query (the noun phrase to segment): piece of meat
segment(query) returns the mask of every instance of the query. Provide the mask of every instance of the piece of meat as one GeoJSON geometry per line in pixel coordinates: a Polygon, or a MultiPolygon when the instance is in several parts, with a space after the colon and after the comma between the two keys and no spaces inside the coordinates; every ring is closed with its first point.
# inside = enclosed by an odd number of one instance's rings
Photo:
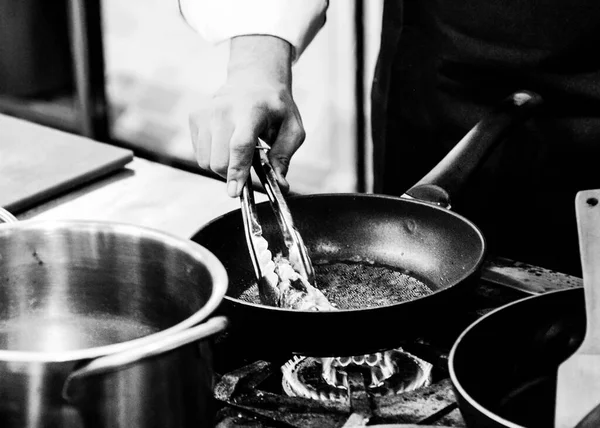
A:
{"type": "Polygon", "coordinates": [[[279,297],[278,306],[280,307],[300,310],[315,311],[330,311],[336,309],[327,299],[322,292],[312,285],[302,276],[294,270],[289,260],[280,255],[274,258],[275,270],[279,280],[277,286],[279,290],[279,297]]]}
{"type": "Polygon", "coordinates": [[[329,311],[337,309],[326,299],[322,292],[312,285],[294,269],[290,260],[279,254],[273,258],[266,240],[262,239],[257,242],[258,257],[263,276],[259,284],[259,295],[262,302],[268,305],[291,309],[314,311],[329,311]]]}

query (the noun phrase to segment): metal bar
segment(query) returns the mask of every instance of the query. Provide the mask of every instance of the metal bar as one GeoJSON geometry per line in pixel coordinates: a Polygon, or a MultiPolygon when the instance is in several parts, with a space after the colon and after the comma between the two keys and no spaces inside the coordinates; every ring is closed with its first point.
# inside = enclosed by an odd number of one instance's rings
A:
{"type": "Polygon", "coordinates": [[[458,409],[458,403],[452,403],[447,406],[428,416],[422,419],[417,422],[418,425],[423,425],[432,424],[438,421],[449,414],[454,410],[458,409]]]}
{"type": "Polygon", "coordinates": [[[221,401],[230,401],[242,390],[254,389],[269,376],[274,373],[275,369],[272,363],[261,360],[240,368],[229,373],[224,374],[214,388],[214,397],[221,401]]]}
{"type": "Polygon", "coordinates": [[[79,126],[81,135],[100,141],[108,141],[109,135],[105,89],[104,66],[104,56],[102,38],[101,7],[100,0],[68,0],[69,28],[73,71],[76,94],[75,104],[78,110],[79,126]]]}
{"type": "MultiPolygon", "coordinates": [[[[245,406],[238,404],[234,402],[229,402],[228,405],[232,408],[247,412],[249,414],[254,418],[260,421],[263,421],[268,424],[274,428],[307,428],[303,425],[295,424],[291,422],[285,421],[283,417],[281,412],[268,410],[245,406]]],[[[217,425],[218,428],[221,425],[217,425]]]]}
{"type": "Polygon", "coordinates": [[[536,266],[499,257],[488,257],[483,267],[481,276],[482,282],[512,288],[528,294],[536,295],[551,291],[560,290],[570,288],[579,288],[583,286],[583,282],[581,278],[576,277],[536,266]]]}
{"type": "Polygon", "coordinates": [[[264,390],[256,391],[256,390],[248,394],[235,397],[235,404],[242,405],[254,408],[262,408],[281,412],[294,413],[314,413],[325,414],[334,413],[346,417],[351,413],[350,402],[324,401],[298,397],[291,397],[269,392],[264,390]]]}
{"type": "Polygon", "coordinates": [[[288,250],[288,258],[294,269],[302,275],[309,283],[314,284],[315,278],[314,269],[301,235],[295,226],[291,212],[279,187],[277,180],[265,151],[262,148],[257,150],[255,154],[254,169],[266,192],[272,207],[274,213],[278,221],[285,245],[288,250]]]}
{"type": "Polygon", "coordinates": [[[367,171],[366,164],[365,113],[365,42],[364,19],[364,7],[363,0],[355,0],[354,18],[355,38],[356,45],[355,60],[356,64],[355,73],[356,127],[356,190],[360,193],[365,193],[367,189],[367,180],[366,175],[367,171]]]}
{"type": "Polygon", "coordinates": [[[262,236],[262,231],[255,205],[254,192],[251,186],[251,180],[249,177],[246,184],[243,188],[240,197],[240,203],[246,241],[256,278],[259,280],[263,277],[262,265],[261,267],[258,251],[258,245],[262,240],[268,248],[268,244],[262,236]]]}
{"type": "Polygon", "coordinates": [[[363,422],[365,426],[373,416],[371,400],[369,396],[363,375],[359,370],[348,370],[348,383],[349,399],[352,412],[354,416],[352,423],[356,424],[359,420],[363,422]]]}

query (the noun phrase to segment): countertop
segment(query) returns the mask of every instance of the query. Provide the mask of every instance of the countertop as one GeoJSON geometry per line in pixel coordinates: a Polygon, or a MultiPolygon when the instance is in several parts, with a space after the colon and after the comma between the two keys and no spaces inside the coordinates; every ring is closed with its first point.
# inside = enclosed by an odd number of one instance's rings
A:
{"type": "MultiPolygon", "coordinates": [[[[61,193],[41,203],[26,211],[13,213],[21,220],[30,219],[78,219],[123,222],[154,228],[184,238],[190,238],[202,225],[224,213],[239,208],[239,200],[228,197],[224,182],[139,158],[135,158],[122,169],[76,187],[65,188],[61,193]]],[[[71,151],[70,147],[90,147],[95,143],[87,138],[58,131],[54,129],[0,115],[0,141],[16,143],[17,138],[25,147],[31,147],[31,158],[40,157],[39,148],[46,143],[60,152],[61,169],[68,162],[82,162],[82,157],[75,154],[79,149],[71,151]],[[70,146],[52,145],[49,142],[60,143],[61,138],[69,141],[70,146]]],[[[40,177],[36,166],[24,159],[22,163],[23,176],[40,177]]],[[[9,157],[13,152],[3,154],[0,149],[0,156],[9,157]]],[[[257,194],[256,200],[264,200],[263,195],[257,194]]],[[[5,149],[15,148],[9,144],[5,149]]],[[[11,165],[16,169],[20,165],[11,165]]]]}
{"type": "MultiPolygon", "coordinates": [[[[227,212],[239,208],[239,200],[227,196],[225,183],[203,176],[187,172],[136,157],[132,162],[121,171],[44,203],[17,216],[20,220],[29,219],[78,219],[123,222],[153,228],[184,238],[190,238],[202,225],[227,212]]],[[[257,195],[257,200],[264,200],[263,195],[257,195]]]]}

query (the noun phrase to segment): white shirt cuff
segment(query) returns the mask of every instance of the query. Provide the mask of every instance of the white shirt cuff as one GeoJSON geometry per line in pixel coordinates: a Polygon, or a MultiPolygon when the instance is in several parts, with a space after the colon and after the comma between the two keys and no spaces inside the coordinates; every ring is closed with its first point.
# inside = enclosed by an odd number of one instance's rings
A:
{"type": "Polygon", "coordinates": [[[270,35],[278,37],[290,43],[294,49],[294,61],[297,60],[325,23],[328,0],[179,0],[180,10],[187,23],[193,28],[204,38],[212,43],[219,43],[237,36],[250,35],[270,35]]]}

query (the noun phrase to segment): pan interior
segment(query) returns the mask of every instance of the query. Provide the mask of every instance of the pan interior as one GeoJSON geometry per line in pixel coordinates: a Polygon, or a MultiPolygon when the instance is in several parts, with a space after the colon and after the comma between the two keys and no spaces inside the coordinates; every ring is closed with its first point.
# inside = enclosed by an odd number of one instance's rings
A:
{"type": "MultiPolygon", "coordinates": [[[[349,309],[363,308],[393,304],[435,293],[459,283],[475,271],[483,259],[485,243],[482,235],[472,223],[456,214],[427,204],[395,198],[369,195],[315,195],[288,199],[295,223],[303,238],[316,270],[316,284],[332,302],[349,309]]],[[[236,210],[217,219],[200,230],[193,240],[213,252],[226,268],[230,279],[227,296],[247,302],[258,303],[255,276],[246,243],[240,210],[236,210]]],[[[263,234],[273,254],[286,251],[277,222],[268,203],[257,204],[263,234]]]]}
{"type": "MultiPolygon", "coordinates": [[[[362,309],[395,304],[425,296],[433,292],[434,288],[426,284],[426,280],[419,279],[409,271],[391,268],[386,266],[363,263],[337,261],[339,262],[325,262],[315,265],[316,280],[314,285],[321,290],[330,302],[340,309],[362,309]]],[[[256,282],[252,282],[243,287],[237,289],[242,292],[231,296],[244,301],[257,304],[261,303],[256,282]]]]}

